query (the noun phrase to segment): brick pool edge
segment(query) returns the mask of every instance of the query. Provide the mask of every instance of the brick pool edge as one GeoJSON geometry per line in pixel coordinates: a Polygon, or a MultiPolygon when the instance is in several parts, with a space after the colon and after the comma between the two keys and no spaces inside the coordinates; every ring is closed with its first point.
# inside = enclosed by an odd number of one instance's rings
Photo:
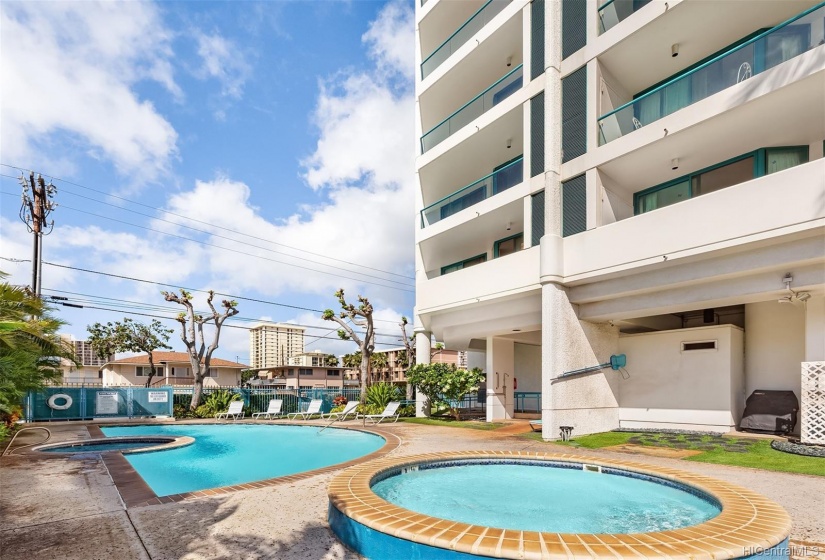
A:
{"type": "Polygon", "coordinates": [[[428,558],[460,559],[487,557],[515,559],[660,557],[717,560],[763,556],[787,558],[791,519],[781,506],[746,488],[688,472],[627,461],[605,460],[575,455],[528,452],[468,452],[426,454],[399,458],[383,458],[350,468],[335,477],[329,486],[329,520],[331,528],[346,545],[366,556],[376,558],[374,551],[393,550],[408,557],[415,553],[426,553],[428,558]],[[673,481],[694,488],[715,498],[722,506],[722,513],[704,523],[676,530],[639,534],[566,534],[500,529],[478,526],[431,517],[396,506],[378,497],[371,489],[371,481],[385,472],[421,464],[466,459],[547,461],[594,465],[629,471],[673,481]]]}

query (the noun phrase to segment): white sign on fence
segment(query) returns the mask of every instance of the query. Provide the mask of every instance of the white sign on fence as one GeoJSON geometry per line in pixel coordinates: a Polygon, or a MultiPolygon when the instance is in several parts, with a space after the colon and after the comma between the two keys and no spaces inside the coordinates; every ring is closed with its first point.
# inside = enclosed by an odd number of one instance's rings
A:
{"type": "Polygon", "coordinates": [[[148,391],[148,403],[168,403],[168,392],[164,391],[148,391]]]}
{"type": "Polygon", "coordinates": [[[118,392],[101,391],[96,393],[96,408],[95,413],[96,415],[109,414],[118,414],[119,410],[119,396],[118,392]]]}

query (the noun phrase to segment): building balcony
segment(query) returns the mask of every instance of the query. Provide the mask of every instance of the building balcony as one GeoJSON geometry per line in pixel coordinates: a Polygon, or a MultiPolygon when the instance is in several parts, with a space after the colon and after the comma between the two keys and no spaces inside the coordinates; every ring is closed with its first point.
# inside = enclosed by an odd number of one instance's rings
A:
{"type": "Polygon", "coordinates": [[[680,110],[712,96],[793,59],[819,46],[825,38],[823,23],[825,19],[825,4],[819,4],[699,65],[605,114],[598,118],[599,143],[604,144],[631,133],[680,110]]]}
{"type": "Polygon", "coordinates": [[[518,156],[517,158],[500,166],[493,172],[426,207],[421,212],[421,228],[427,227],[508,189],[523,181],[523,156],[518,156]]]}
{"type": "Polygon", "coordinates": [[[825,221],[825,159],[820,159],[648,212],[568,237],[564,241],[564,276],[567,283],[589,282],[656,265],[673,267],[678,260],[723,250],[733,252],[742,245],[773,240],[785,236],[810,234],[811,229],[822,228],[825,221]]]}
{"type": "Polygon", "coordinates": [[[650,2],[652,0],[609,0],[598,8],[599,26],[599,34],[603,33],[610,29],[625,19],[650,2]]]}
{"type": "MultiPolygon", "coordinates": [[[[422,80],[426,78],[455,52],[485,26],[513,0],[488,0],[454,31],[451,35],[425,57],[420,67],[422,80]]],[[[424,26],[431,33],[421,32],[422,51],[432,41],[431,36],[434,30],[430,30],[428,25],[424,26]]],[[[455,8],[467,9],[475,5],[470,2],[457,2],[455,8]]]]}
{"type": "Polygon", "coordinates": [[[472,267],[418,282],[416,305],[419,313],[430,313],[443,309],[470,304],[539,289],[539,247],[532,247],[503,257],[490,260],[472,267]]]}
{"type": "Polygon", "coordinates": [[[506,99],[522,88],[523,69],[521,63],[515,68],[510,71],[442,121],[433,127],[420,138],[422,154],[433,148],[506,99]]]}

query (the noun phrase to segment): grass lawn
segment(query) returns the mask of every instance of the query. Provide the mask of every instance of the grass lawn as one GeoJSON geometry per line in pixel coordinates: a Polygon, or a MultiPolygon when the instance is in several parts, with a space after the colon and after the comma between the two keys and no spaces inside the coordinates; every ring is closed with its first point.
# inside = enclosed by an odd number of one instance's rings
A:
{"type": "MultiPolygon", "coordinates": [[[[698,450],[703,452],[683,460],[802,474],[825,476],[825,459],[791,454],[778,451],[770,447],[770,441],[762,439],[732,438],[709,435],[694,435],[659,433],[607,432],[577,437],[567,442],[557,441],[553,443],[560,445],[593,449],[625,444],[698,450]]],[[[541,433],[531,433],[524,436],[529,439],[541,441],[541,433]]]]}
{"type": "Polygon", "coordinates": [[[490,423],[479,421],[458,421],[447,418],[434,418],[410,417],[398,419],[403,422],[428,425],[439,426],[458,427],[489,431],[499,428],[505,425],[504,423],[490,423]]]}

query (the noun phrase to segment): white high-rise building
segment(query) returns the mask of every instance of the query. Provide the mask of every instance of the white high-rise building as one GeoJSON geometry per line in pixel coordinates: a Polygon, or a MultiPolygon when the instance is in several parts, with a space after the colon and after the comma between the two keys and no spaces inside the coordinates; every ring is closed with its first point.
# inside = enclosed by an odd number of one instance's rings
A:
{"type": "Polygon", "coordinates": [[[625,427],[727,431],[739,425],[747,397],[757,390],[801,392],[801,372],[806,363],[825,361],[825,20],[825,4],[813,1],[569,0],[426,0],[416,4],[416,171],[416,330],[419,363],[427,361],[432,335],[448,347],[482,356],[486,378],[488,420],[541,412],[544,438],[558,438],[560,426],[572,426],[574,435],[625,427]],[[579,371],[608,363],[612,355],[626,354],[626,368],[579,371]]]}
{"type": "Polygon", "coordinates": [[[290,358],[304,352],[304,336],[305,328],[296,325],[276,323],[261,323],[250,329],[250,369],[261,369],[272,368],[287,365],[290,358]]]}

